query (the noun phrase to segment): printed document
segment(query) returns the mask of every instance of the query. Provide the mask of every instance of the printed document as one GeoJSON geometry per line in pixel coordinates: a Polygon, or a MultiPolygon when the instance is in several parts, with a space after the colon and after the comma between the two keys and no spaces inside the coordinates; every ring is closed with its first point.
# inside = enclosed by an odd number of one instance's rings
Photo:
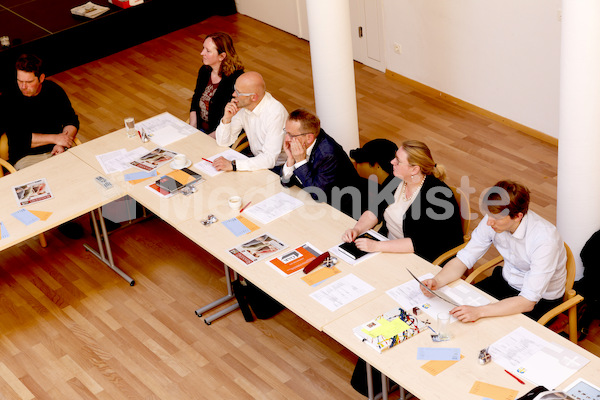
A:
{"type": "Polygon", "coordinates": [[[376,289],[372,286],[360,279],[355,274],[350,274],[328,285],[317,291],[309,295],[332,312],[376,289]]]}
{"type": "Polygon", "coordinates": [[[283,192],[280,192],[248,208],[244,211],[247,216],[255,219],[264,224],[266,224],[298,208],[305,204],[300,200],[283,192]]]}
{"type": "Polygon", "coordinates": [[[167,146],[167,145],[184,138],[199,131],[195,128],[167,112],[165,112],[136,124],[136,129],[140,130],[144,129],[150,138],[151,141],[161,147],[167,146]]]}
{"type": "Polygon", "coordinates": [[[492,356],[492,360],[497,363],[516,376],[524,378],[537,385],[542,385],[551,390],[557,387],[577,371],[587,364],[589,360],[575,352],[554,343],[548,342],[522,327],[521,326],[491,345],[488,350],[492,356]]]}

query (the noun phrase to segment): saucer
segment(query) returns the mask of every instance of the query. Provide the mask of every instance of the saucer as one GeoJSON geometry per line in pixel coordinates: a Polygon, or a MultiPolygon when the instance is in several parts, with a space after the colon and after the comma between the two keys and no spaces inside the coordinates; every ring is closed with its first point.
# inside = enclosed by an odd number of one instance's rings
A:
{"type": "Polygon", "coordinates": [[[187,159],[187,161],[184,166],[178,167],[174,166],[174,161],[170,161],[172,162],[169,164],[172,169],[181,169],[189,167],[192,163],[193,162],[189,159],[187,159]]]}

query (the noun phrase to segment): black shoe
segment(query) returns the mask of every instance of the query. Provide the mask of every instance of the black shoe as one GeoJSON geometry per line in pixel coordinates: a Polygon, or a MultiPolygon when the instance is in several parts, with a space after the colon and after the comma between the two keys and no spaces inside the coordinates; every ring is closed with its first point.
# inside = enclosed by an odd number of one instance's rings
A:
{"type": "Polygon", "coordinates": [[[73,239],[81,239],[84,235],[84,231],[81,225],[73,221],[69,221],[58,226],[58,231],[60,232],[68,238],[73,239]]]}

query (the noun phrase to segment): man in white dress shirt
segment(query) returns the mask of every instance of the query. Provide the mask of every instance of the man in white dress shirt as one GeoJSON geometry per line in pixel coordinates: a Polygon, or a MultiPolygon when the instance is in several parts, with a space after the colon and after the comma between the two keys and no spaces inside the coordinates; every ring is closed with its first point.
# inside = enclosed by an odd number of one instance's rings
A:
{"type": "Polygon", "coordinates": [[[226,105],[223,117],[215,133],[217,144],[221,146],[229,146],[233,144],[243,130],[245,131],[253,157],[246,159],[230,161],[222,157],[217,158],[213,164],[216,169],[222,171],[249,171],[276,168],[278,173],[287,156],[283,150],[284,131],[283,130],[288,114],[284,106],[267,92],[263,77],[258,72],[250,71],[243,74],[236,80],[232,101],[226,105]]]}
{"type": "Polygon", "coordinates": [[[491,276],[475,285],[500,301],[479,307],[465,306],[455,307],[450,313],[463,322],[475,321],[484,317],[499,316],[523,313],[535,320],[539,319],[543,314],[562,302],[566,279],[566,264],[567,256],[563,241],[554,225],[528,209],[529,203],[529,190],[521,184],[510,181],[500,181],[484,195],[484,205],[487,214],[473,232],[471,239],[455,258],[449,261],[435,277],[424,281],[427,286],[435,290],[459,278],[481,258],[492,244],[504,258],[504,266],[496,268],[491,276]]]}

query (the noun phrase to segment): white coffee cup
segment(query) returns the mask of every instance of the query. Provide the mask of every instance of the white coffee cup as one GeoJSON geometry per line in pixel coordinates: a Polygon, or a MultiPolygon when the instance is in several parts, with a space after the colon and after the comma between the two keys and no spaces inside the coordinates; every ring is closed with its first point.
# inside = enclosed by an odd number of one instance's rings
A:
{"type": "Polygon", "coordinates": [[[242,202],[242,198],[239,196],[231,196],[228,200],[229,207],[235,210],[239,210],[241,207],[242,202]]]}
{"type": "Polygon", "coordinates": [[[187,161],[187,157],[183,154],[178,154],[174,156],[172,163],[174,168],[182,168],[186,165],[187,161]]]}

